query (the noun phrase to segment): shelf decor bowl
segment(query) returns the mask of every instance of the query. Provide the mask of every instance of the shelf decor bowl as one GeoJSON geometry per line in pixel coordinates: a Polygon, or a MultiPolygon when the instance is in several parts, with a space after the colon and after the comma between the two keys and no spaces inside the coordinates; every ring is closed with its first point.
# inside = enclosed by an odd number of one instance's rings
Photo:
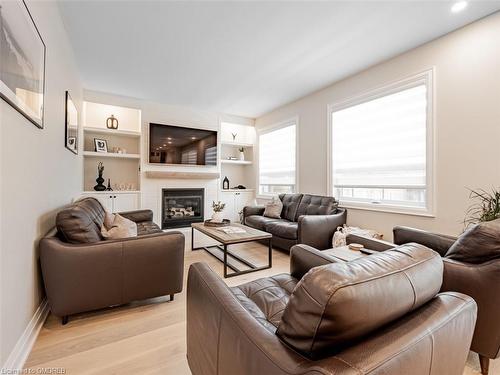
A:
{"type": "Polygon", "coordinates": [[[223,221],[221,222],[213,222],[212,219],[209,219],[204,221],[204,225],[210,227],[220,227],[229,226],[231,223],[232,222],[228,219],[223,219],[223,221]]]}

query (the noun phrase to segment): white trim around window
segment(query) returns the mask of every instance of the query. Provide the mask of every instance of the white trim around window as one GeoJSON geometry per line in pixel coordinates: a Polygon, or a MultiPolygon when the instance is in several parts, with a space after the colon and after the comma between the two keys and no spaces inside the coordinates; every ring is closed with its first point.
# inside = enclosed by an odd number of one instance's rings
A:
{"type": "Polygon", "coordinates": [[[436,208],[435,195],[435,166],[434,162],[435,146],[434,142],[435,134],[435,118],[434,111],[435,105],[434,101],[435,93],[434,76],[435,78],[434,68],[428,70],[355,96],[347,100],[328,105],[327,112],[328,160],[327,159],[328,193],[334,195],[335,188],[333,178],[333,127],[332,118],[334,113],[361,104],[406,90],[424,85],[426,86],[426,149],[425,154],[426,158],[425,165],[425,207],[414,207],[410,205],[400,204],[390,204],[375,202],[357,201],[354,199],[341,199],[340,203],[343,207],[368,210],[415,215],[434,217],[436,208]]]}
{"type": "Polygon", "coordinates": [[[255,154],[256,162],[256,185],[257,189],[256,198],[263,199],[270,199],[277,194],[262,194],[260,191],[260,136],[264,134],[268,133],[291,126],[295,125],[295,186],[294,193],[300,191],[299,188],[299,119],[298,115],[288,119],[274,124],[261,127],[257,129],[256,133],[256,150],[255,154]]]}

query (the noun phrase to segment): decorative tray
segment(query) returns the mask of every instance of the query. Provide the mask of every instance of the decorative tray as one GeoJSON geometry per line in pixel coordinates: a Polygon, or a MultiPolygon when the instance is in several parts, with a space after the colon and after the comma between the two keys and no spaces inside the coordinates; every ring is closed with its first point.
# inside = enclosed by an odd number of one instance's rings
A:
{"type": "Polygon", "coordinates": [[[218,223],[214,222],[210,219],[204,221],[204,225],[210,227],[220,227],[229,226],[231,223],[232,222],[228,219],[223,219],[223,222],[218,223]]]}

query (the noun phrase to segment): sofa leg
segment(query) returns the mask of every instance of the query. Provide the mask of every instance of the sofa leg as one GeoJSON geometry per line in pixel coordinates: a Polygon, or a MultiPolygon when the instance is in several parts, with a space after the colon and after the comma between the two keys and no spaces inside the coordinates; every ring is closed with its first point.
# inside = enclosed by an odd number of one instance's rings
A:
{"type": "Polygon", "coordinates": [[[170,301],[173,301],[174,299],[174,294],[170,294],[170,301]]]}
{"type": "Polygon", "coordinates": [[[488,375],[489,371],[489,363],[490,359],[480,354],[479,355],[479,360],[482,374],[484,375],[488,375]]]}
{"type": "Polygon", "coordinates": [[[62,319],[62,325],[66,325],[68,322],[68,316],[66,315],[67,316],[63,316],[62,319]]]}

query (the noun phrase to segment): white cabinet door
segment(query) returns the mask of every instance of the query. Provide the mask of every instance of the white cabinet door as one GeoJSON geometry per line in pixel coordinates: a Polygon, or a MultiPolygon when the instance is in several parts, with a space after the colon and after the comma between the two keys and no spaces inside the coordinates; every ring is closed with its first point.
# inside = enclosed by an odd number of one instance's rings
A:
{"type": "Polygon", "coordinates": [[[224,218],[231,220],[233,222],[237,219],[235,215],[235,193],[233,192],[221,192],[220,197],[221,202],[226,204],[225,208],[223,212],[224,214],[224,218]]]}
{"type": "Polygon", "coordinates": [[[235,195],[235,214],[237,222],[240,222],[240,214],[245,206],[251,205],[254,196],[253,192],[236,192],[235,195]]]}
{"type": "Polygon", "coordinates": [[[123,212],[137,210],[138,208],[138,195],[135,193],[124,193],[116,194],[116,192],[113,196],[113,212],[123,212]]]}

